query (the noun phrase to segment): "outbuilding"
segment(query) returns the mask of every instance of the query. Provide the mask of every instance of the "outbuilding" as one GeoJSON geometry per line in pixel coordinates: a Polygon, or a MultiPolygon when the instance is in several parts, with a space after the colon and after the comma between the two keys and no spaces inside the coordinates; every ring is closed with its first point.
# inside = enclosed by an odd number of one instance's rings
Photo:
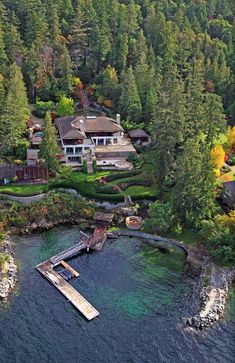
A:
{"type": "Polygon", "coordinates": [[[137,144],[144,145],[148,144],[150,141],[150,137],[143,129],[139,128],[137,129],[135,129],[128,131],[128,135],[131,140],[133,144],[137,144]]]}

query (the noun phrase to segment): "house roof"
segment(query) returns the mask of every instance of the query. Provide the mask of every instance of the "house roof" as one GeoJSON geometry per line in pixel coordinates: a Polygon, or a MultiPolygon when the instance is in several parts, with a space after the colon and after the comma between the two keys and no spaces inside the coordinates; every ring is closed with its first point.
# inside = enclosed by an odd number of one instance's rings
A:
{"type": "Polygon", "coordinates": [[[85,137],[85,135],[81,133],[78,129],[72,126],[72,122],[78,117],[76,116],[66,116],[64,117],[56,118],[55,123],[59,131],[60,135],[61,138],[66,140],[67,138],[68,140],[75,139],[84,139],[85,137]]]}
{"type": "Polygon", "coordinates": [[[128,136],[129,134],[130,138],[148,138],[149,136],[143,129],[137,128],[139,129],[135,129],[128,131],[128,136]]]}
{"type": "Polygon", "coordinates": [[[16,171],[21,169],[23,168],[16,165],[4,164],[5,165],[0,165],[0,179],[5,179],[12,178],[16,176],[16,171]]]}
{"type": "Polygon", "coordinates": [[[43,139],[41,138],[43,137],[37,136],[33,136],[30,140],[31,144],[36,145],[37,145],[41,144],[43,139]]]}
{"type": "Polygon", "coordinates": [[[38,153],[39,151],[35,149],[27,149],[27,159],[38,159],[38,153]]]}
{"type": "Polygon", "coordinates": [[[225,187],[227,187],[225,188],[233,193],[235,193],[235,181],[232,181],[228,182],[224,182],[223,185],[225,187]]]}
{"type": "Polygon", "coordinates": [[[123,132],[123,129],[116,121],[106,117],[102,116],[86,118],[85,116],[74,116],[67,116],[58,118],[54,121],[59,131],[61,139],[86,139],[86,133],[105,132],[110,132],[114,133],[119,132],[123,132]]]}
{"type": "Polygon", "coordinates": [[[94,216],[94,220],[97,221],[99,221],[111,223],[114,217],[114,214],[112,213],[106,213],[100,212],[96,212],[94,216]]]}
{"type": "Polygon", "coordinates": [[[115,120],[108,118],[104,116],[99,116],[92,118],[87,118],[83,116],[82,117],[78,117],[73,121],[73,125],[86,133],[99,132],[114,132],[112,133],[119,132],[123,132],[123,129],[115,120]]]}

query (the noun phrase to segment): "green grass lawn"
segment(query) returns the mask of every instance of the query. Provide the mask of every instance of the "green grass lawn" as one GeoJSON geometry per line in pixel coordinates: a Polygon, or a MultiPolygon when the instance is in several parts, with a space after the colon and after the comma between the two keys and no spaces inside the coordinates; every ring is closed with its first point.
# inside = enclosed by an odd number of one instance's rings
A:
{"type": "Polygon", "coordinates": [[[48,190],[48,185],[43,185],[34,184],[30,185],[14,185],[0,186],[0,193],[12,194],[17,195],[26,195],[24,196],[31,195],[35,195],[40,194],[48,190]]]}
{"type": "MultiPolygon", "coordinates": [[[[12,194],[21,196],[34,195],[42,193],[54,188],[59,187],[73,188],[77,190],[81,195],[95,199],[115,201],[122,201],[125,196],[129,195],[135,199],[152,198],[157,197],[157,188],[154,186],[146,187],[148,186],[131,186],[126,190],[119,194],[102,194],[96,192],[96,185],[97,180],[103,177],[107,176],[111,174],[121,174],[121,172],[105,171],[101,171],[94,174],[88,174],[81,172],[71,172],[67,177],[63,179],[59,178],[49,180],[47,185],[16,185],[0,186],[0,192],[12,194]]],[[[130,180],[136,180],[140,178],[147,179],[149,178],[149,166],[144,166],[142,169],[142,174],[126,178],[122,178],[113,181],[106,184],[107,185],[113,186],[120,183],[124,183],[130,180]]]]}

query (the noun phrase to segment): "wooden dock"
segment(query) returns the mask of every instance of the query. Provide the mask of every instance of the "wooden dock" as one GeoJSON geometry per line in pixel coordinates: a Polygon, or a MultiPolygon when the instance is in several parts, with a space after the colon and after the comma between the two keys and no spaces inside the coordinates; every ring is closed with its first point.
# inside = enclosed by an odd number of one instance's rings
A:
{"type": "Polygon", "coordinates": [[[64,268],[71,272],[72,276],[78,277],[79,273],[76,271],[63,260],[68,259],[76,256],[84,250],[95,249],[101,249],[107,237],[107,227],[111,222],[113,218],[113,214],[109,213],[105,213],[97,212],[94,217],[94,219],[97,223],[97,226],[92,236],[88,237],[84,240],[50,258],[49,260],[42,263],[36,266],[36,269],[49,281],[72,303],[88,320],[91,320],[100,314],[83,296],[82,296],[58,273],[53,268],[61,264],[64,268]]]}
{"type": "Polygon", "coordinates": [[[89,321],[93,319],[99,315],[99,312],[77,291],[67,282],[54,270],[49,260],[43,263],[36,266],[36,269],[62,293],[89,321]]]}
{"type": "Polygon", "coordinates": [[[62,261],[64,260],[60,261],[60,264],[69,271],[71,272],[74,277],[79,277],[80,274],[68,264],[64,261],[62,261]]]}

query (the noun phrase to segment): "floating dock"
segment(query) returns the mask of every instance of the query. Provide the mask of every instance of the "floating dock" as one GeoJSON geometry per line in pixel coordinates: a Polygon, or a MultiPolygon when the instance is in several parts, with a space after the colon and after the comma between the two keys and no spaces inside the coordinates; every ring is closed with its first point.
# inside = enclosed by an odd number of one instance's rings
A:
{"type": "Polygon", "coordinates": [[[91,320],[99,315],[99,313],[84,297],[67,282],[54,270],[49,260],[43,263],[36,266],[36,269],[49,281],[72,303],[86,318],[87,320],[91,320]]]}
{"type": "Polygon", "coordinates": [[[113,214],[109,213],[102,213],[100,212],[95,214],[94,219],[98,225],[94,231],[93,236],[89,237],[73,246],[63,251],[52,257],[48,260],[36,266],[36,269],[51,283],[85,316],[87,320],[91,320],[98,316],[99,312],[77,291],[58,273],[54,269],[55,266],[61,265],[71,273],[74,277],[78,277],[79,273],[66,263],[64,260],[74,257],[85,250],[89,251],[90,248],[101,249],[107,237],[107,227],[111,222],[113,218],[113,214]]]}
{"type": "Polygon", "coordinates": [[[79,277],[79,273],[64,261],[62,261],[64,260],[60,261],[60,264],[66,269],[71,272],[74,277],[79,277]]]}

